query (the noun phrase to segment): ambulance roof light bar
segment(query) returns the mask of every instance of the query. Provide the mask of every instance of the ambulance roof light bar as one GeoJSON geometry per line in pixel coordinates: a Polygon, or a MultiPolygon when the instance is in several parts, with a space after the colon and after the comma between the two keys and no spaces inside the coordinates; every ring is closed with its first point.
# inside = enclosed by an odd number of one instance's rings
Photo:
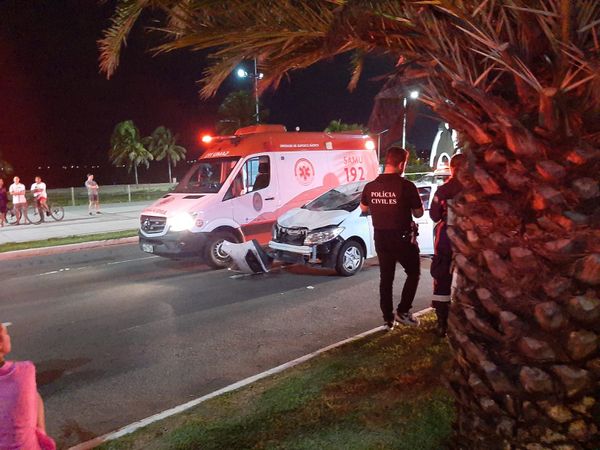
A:
{"type": "Polygon", "coordinates": [[[240,136],[235,135],[223,136],[214,136],[206,134],[201,136],[201,142],[206,145],[214,144],[215,143],[225,141],[223,140],[239,141],[240,137],[240,136]]]}

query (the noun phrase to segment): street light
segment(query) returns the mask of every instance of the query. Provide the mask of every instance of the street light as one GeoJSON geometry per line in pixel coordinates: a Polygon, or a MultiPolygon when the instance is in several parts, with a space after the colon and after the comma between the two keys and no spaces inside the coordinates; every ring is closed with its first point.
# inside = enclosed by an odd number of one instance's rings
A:
{"type": "Polygon", "coordinates": [[[255,103],[255,107],[256,123],[260,123],[259,108],[259,104],[258,83],[264,76],[264,74],[257,71],[257,60],[258,59],[254,58],[254,73],[248,73],[245,69],[241,68],[237,70],[237,76],[240,78],[249,78],[253,79],[254,85],[255,103]]]}
{"type": "MultiPolygon", "coordinates": [[[[405,95],[403,99],[403,118],[402,141],[402,148],[406,148],[406,132],[407,110],[407,96],[405,95]]],[[[419,94],[419,91],[415,90],[413,90],[409,92],[408,96],[410,99],[414,99],[418,98],[419,94]]]]}

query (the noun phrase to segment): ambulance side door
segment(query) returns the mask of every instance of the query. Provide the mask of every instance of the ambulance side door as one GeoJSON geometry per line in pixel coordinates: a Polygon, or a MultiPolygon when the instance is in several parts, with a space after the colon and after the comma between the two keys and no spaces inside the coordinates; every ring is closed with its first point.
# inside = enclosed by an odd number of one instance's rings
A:
{"type": "Polygon", "coordinates": [[[231,205],[234,219],[240,226],[246,240],[256,239],[262,244],[268,243],[278,204],[278,184],[275,158],[267,154],[254,155],[246,159],[234,179],[230,188],[225,197],[231,205]]]}
{"type": "Polygon", "coordinates": [[[424,215],[420,218],[416,218],[415,221],[419,227],[418,230],[419,234],[418,239],[419,248],[421,254],[434,254],[434,224],[429,215],[430,204],[438,185],[432,184],[433,185],[421,186],[417,188],[423,204],[424,210],[424,215]]]}

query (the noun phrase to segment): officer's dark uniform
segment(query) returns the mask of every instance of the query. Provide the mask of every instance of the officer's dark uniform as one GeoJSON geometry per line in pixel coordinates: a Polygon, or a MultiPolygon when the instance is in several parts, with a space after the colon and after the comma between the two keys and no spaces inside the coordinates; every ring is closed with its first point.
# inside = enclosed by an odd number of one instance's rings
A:
{"type": "Polygon", "coordinates": [[[402,293],[401,301],[397,309],[399,315],[409,312],[416,293],[420,275],[420,263],[419,250],[413,235],[413,223],[411,210],[422,208],[422,203],[416,186],[411,182],[402,178],[400,174],[381,174],[376,179],[365,186],[362,196],[361,203],[369,207],[372,217],[376,250],[380,266],[380,305],[385,323],[393,323],[394,319],[393,302],[393,285],[396,262],[400,263],[406,272],[407,276],[402,293]]]}
{"type": "Polygon", "coordinates": [[[434,299],[431,305],[435,308],[438,321],[438,329],[441,334],[445,334],[447,326],[448,313],[450,302],[452,279],[451,265],[452,259],[452,249],[450,241],[447,234],[448,220],[448,202],[452,200],[462,189],[462,185],[456,178],[452,177],[443,185],[438,188],[431,203],[429,213],[432,220],[437,223],[435,229],[435,253],[431,267],[431,273],[434,279],[434,299]]]}

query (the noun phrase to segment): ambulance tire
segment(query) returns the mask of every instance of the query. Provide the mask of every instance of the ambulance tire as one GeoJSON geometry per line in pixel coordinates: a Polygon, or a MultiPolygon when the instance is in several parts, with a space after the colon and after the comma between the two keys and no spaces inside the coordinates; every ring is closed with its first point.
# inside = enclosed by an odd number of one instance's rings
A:
{"type": "Polygon", "coordinates": [[[362,246],[358,241],[350,239],[343,244],[340,249],[337,256],[336,270],[339,275],[348,277],[354,275],[361,270],[365,260],[365,253],[362,246]]]}
{"type": "Polygon", "coordinates": [[[225,240],[236,243],[238,241],[234,234],[226,231],[220,232],[210,236],[207,241],[204,250],[204,257],[206,264],[215,269],[227,268],[231,262],[231,258],[223,253],[220,249],[221,245],[225,240]]]}

